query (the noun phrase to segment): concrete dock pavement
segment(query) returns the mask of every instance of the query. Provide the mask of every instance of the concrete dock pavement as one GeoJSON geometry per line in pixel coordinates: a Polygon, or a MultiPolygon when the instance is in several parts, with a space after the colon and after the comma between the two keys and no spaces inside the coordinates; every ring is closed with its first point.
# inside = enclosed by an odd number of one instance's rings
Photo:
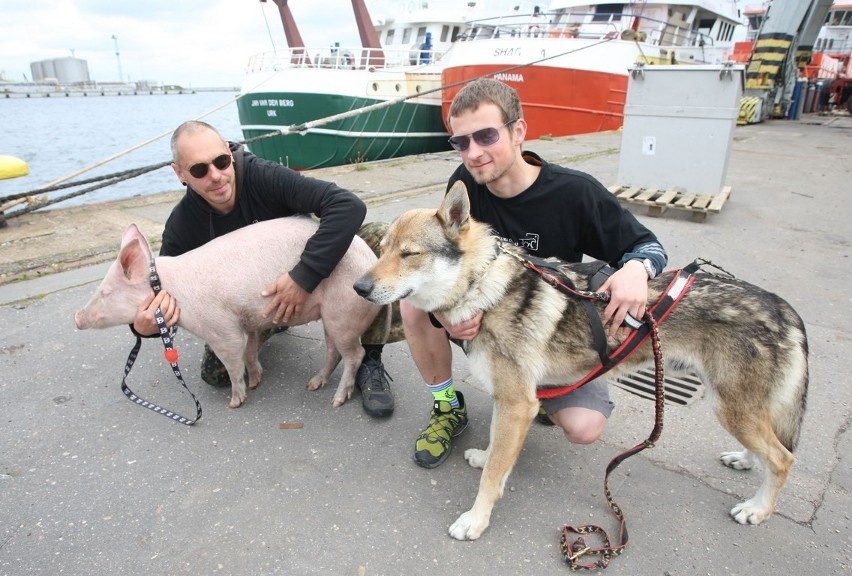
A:
{"type": "MultiPolygon", "coordinates": [[[[488,529],[477,542],[456,542],[446,528],[473,503],[480,475],[463,461],[465,448],[487,446],[491,403],[459,353],[454,358],[457,379],[469,402],[471,423],[444,466],[425,471],[412,463],[413,442],[428,418],[431,402],[403,342],[386,346],[384,357],[398,405],[392,418],[377,421],[364,414],[358,394],[338,410],[330,408],[334,387],[308,393],[303,385],[323,361],[321,329],[317,323],[276,336],[261,349],[265,381],[239,410],[227,409],[228,390],[209,388],[198,377],[202,343],[184,330],[177,337],[184,377],[203,405],[204,417],[194,428],[183,427],[127,401],[119,390],[125,360],[134,342],[127,329],[76,331],[72,315],[90,297],[128,224],[135,221],[149,238],[157,238],[176,194],[29,215],[0,230],[0,391],[3,431],[0,437],[0,574],[264,574],[423,575],[459,573],[513,575],[567,573],[558,545],[562,525],[598,524],[615,540],[619,528],[602,492],[605,467],[613,457],[647,437],[653,425],[654,404],[613,386],[615,411],[601,440],[590,446],[570,445],[555,428],[534,424],[488,529]],[[302,420],[300,430],[278,429],[281,422],[302,420]]],[[[847,358],[852,358],[852,240],[850,203],[852,118],[807,116],[796,122],[777,121],[736,128],[726,180],[733,193],[721,212],[698,224],[676,211],[653,219],[641,208],[630,209],[662,239],[676,268],[700,256],[787,299],[805,320],[810,342],[810,384],[807,413],[795,463],[775,514],[761,526],[739,526],[727,511],[758,488],[759,473],[729,470],[717,460],[720,452],[738,447],[716,422],[710,397],[685,406],[667,406],[662,437],[655,447],[625,461],[610,478],[611,493],[625,513],[631,541],[603,573],[617,575],[707,575],[848,574],[852,565],[852,391],[847,358]]],[[[390,219],[410,207],[438,207],[446,179],[459,160],[454,152],[314,172],[358,192],[369,204],[368,220],[390,219]]],[[[606,185],[617,184],[620,132],[530,142],[525,146],[547,159],[591,173],[606,185]]],[[[158,342],[146,342],[127,383],[142,396],[191,417],[194,406],[163,361],[158,342]]]]}

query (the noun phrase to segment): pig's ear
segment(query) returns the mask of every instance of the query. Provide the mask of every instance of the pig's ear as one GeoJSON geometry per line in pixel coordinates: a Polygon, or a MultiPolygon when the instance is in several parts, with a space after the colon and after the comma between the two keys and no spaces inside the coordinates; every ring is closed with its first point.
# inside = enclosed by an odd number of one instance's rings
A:
{"type": "Polygon", "coordinates": [[[144,239],[141,233],[135,224],[130,224],[124,234],[122,238],[121,245],[122,248],[134,240],[140,240],[144,239]]]}
{"type": "Polygon", "coordinates": [[[127,244],[123,244],[118,257],[118,261],[121,266],[123,274],[129,281],[139,281],[147,278],[148,272],[148,258],[146,252],[142,247],[142,239],[136,238],[128,239],[127,244]]]}

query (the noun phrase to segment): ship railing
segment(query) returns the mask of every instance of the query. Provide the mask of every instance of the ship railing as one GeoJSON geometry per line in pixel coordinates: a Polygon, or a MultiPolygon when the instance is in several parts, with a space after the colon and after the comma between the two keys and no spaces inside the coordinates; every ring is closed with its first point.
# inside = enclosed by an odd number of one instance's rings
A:
{"type": "Polygon", "coordinates": [[[831,54],[847,54],[852,53],[852,38],[848,37],[833,37],[819,36],[814,45],[814,50],[831,54]]]}
{"type": "Polygon", "coordinates": [[[444,56],[442,51],[421,49],[414,46],[407,48],[386,48],[377,49],[358,47],[333,47],[321,49],[303,48],[292,48],[258,54],[251,57],[247,65],[247,73],[267,72],[296,68],[314,68],[348,70],[379,70],[387,68],[393,68],[425,66],[438,61],[444,56]]]}
{"type": "Polygon", "coordinates": [[[575,12],[556,11],[521,17],[517,16],[495,17],[470,21],[465,29],[459,36],[459,41],[472,41],[502,38],[578,38],[590,40],[628,39],[663,46],[710,46],[714,44],[712,37],[707,33],[697,30],[675,25],[669,22],[630,12],[610,13],[575,12]]]}

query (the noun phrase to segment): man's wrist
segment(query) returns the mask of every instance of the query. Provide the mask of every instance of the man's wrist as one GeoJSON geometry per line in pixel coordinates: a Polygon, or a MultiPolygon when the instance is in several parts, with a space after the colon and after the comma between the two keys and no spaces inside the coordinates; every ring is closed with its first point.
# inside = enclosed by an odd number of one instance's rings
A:
{"type": "Polygon", "coordinates": [[[159,335],[159,331],[156,332],[152,334],[144,334],[138,331],[137,330],[133,323],[132,323],[128,325],[133,335],[143,338],[152,338],[159,335]]]}
{"type": "Polygon", "coordinates": [[[655,278],[657,274],[656,268],[651,260],[647,258],[633,258],[627,262],[635,262],[642,265],[649,279],[655,278]]]}
{"type": "Polygon", "coordinates": [[[655,267],[652,261],[647,258],[643,258],[641,262],[647,274],[649,279],[653,279],[657,276],[657,272],[655,267]]]}

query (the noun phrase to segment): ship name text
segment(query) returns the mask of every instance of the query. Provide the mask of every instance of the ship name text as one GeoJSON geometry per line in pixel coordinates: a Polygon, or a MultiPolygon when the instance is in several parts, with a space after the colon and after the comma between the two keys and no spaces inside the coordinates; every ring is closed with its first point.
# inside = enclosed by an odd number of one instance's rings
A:
{"type": "Polygon", "coordinates": [[[515,47],[513,48],[498,48],[494,49],[493,54],[494,57],[521,57],[521,47],[515,47]]]}

